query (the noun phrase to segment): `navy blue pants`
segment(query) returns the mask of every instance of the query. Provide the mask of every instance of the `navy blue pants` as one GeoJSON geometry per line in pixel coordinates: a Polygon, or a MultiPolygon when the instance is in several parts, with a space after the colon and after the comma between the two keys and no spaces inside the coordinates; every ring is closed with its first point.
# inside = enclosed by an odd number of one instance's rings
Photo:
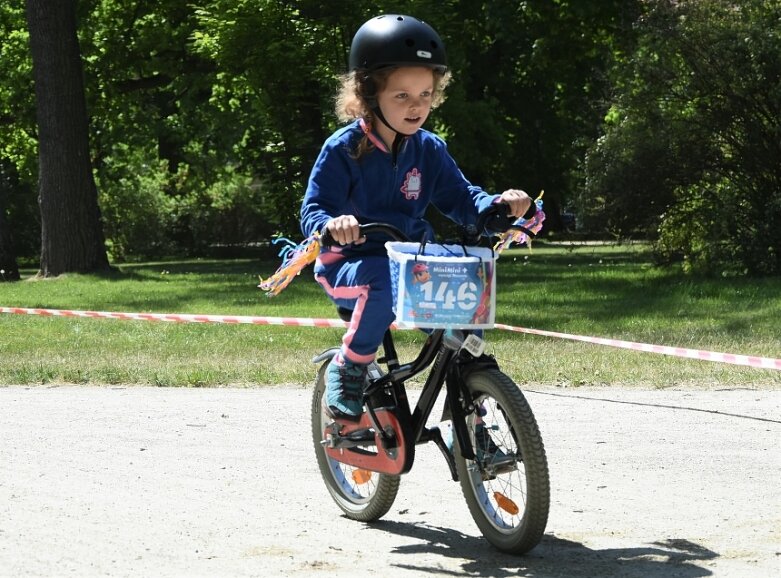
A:
{"type": "Polygon", "coordinates": [[[388,256],[367,256],[356,258],[345,258],[336,253],[322,253],[315,264],[315,279],[322,285],[326,292],[336,305],[353,311],[349,328],[342,339],[341,357],[354,363],[367,364],[374,360],[385,332],[394,320],[391,283],[388,256]]]}

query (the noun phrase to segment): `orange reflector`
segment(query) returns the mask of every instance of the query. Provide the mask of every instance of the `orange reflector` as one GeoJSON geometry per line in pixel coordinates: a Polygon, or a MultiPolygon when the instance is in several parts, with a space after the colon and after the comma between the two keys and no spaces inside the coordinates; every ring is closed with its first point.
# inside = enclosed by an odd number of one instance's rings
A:
{"type": "Polygon", "coordinates": [[[498,492],[494,492],[494,498],[501,509],[507,512],[512,515],[516,515],[519,513],[519,509],[515,502],[509,498],[502,494],[498,492]]]}
{"type": "Polygon", "coordinates": [[[359,485],[367,483],[371,478],[372,474],[370,471],[361,469],[355,469],[352,473],[352,477],[355,483],[359,484],[359,485]]]}

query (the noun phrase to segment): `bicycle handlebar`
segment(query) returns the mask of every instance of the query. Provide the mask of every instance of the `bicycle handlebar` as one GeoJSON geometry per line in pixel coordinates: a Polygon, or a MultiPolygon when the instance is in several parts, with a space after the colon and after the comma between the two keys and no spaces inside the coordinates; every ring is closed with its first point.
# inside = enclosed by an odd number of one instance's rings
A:
{"type": "MultiPolygon", "coordinates": [[[[387,223],[378,222],[359,225],[359,229],[363,236],[375,233],[383,233],[390,237],[394,240],[403,242],[412,240],[406,234],[396,227],[387,223]]],[[[326,229],[321,235],[320,240],[322,246],[329,247],[337,244],[330,232],[326,229]]]]}
{"type": "MultiPolygon", "coordinates": [[[[483,232],[492,235],[504,232],[513,228],[517,228],[529,233],[525,228],[513,225],[514,220],[509,214],[509,205],[503,202],[496,202],[483,211],[478,215],[477,224],[465,227],[462,241],[468,245],[476,244],[483,232]]],[[[359,225],[359,230],[363,236],[375,233],[385,234],[396,241],[408,242],[412,240],[406,234],[396,227],[387,223],[376,222],[359,225]]],[[[326,229],[321,235],[320,242],[322,246],[329,247],[337,244],[330,232],[326,229]]],[[[536,203],[532,201],[530,207],[523,216],[524,219],[531,219],[537,212],[536,203]]]]}

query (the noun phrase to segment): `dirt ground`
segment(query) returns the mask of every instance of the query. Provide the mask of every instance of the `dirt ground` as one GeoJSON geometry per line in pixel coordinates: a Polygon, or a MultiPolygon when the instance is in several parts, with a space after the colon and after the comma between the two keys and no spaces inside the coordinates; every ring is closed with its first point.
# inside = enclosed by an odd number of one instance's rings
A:
{"type": "Polygon", "coordinates": [[[525,390],[545,440],[551,473],[551,512],[544,541],[525,557],[504,556],[483,540],[470,517],[457,483],[451,482],[446,464],[433,446],[420,447],[414,469],[404,477],[396,504],[381,522],[368,525],[345,519],[329,497],[316,468],[310,435],[308,388],[210,389],[68,387],[0,388],[0,576],[359,576],[368,574],[398,578],[423,576],[695,578],[705,576],[756,578],[781,577],[781,390],[647,390],[594,388],[525,390]]]}

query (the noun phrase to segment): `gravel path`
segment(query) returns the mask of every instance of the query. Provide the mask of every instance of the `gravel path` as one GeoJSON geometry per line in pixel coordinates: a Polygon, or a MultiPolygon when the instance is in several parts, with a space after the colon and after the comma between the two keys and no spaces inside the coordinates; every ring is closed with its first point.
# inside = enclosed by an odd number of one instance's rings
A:
{"type": "Polygon", "coordinates": [[[0,388],[0,576],[363,576],[474,576],[692,578],[704,576],[751,578],[781,576],[781,390],[645,390],[598,388],[526,390],[546,443],[551,472],[552,498],[548,528],[542,543],[524,558],[501,555],[483,540],[470,517],[458,485],[450,480],[446,465],[434,447],[420,447],[414,469],[404,477],[396,503],[384,520],[369,526],[342,517],[321,482],[311,447],[308,410],[310,393],[306,388],[208,389],[70,387],[0,388]]]}

